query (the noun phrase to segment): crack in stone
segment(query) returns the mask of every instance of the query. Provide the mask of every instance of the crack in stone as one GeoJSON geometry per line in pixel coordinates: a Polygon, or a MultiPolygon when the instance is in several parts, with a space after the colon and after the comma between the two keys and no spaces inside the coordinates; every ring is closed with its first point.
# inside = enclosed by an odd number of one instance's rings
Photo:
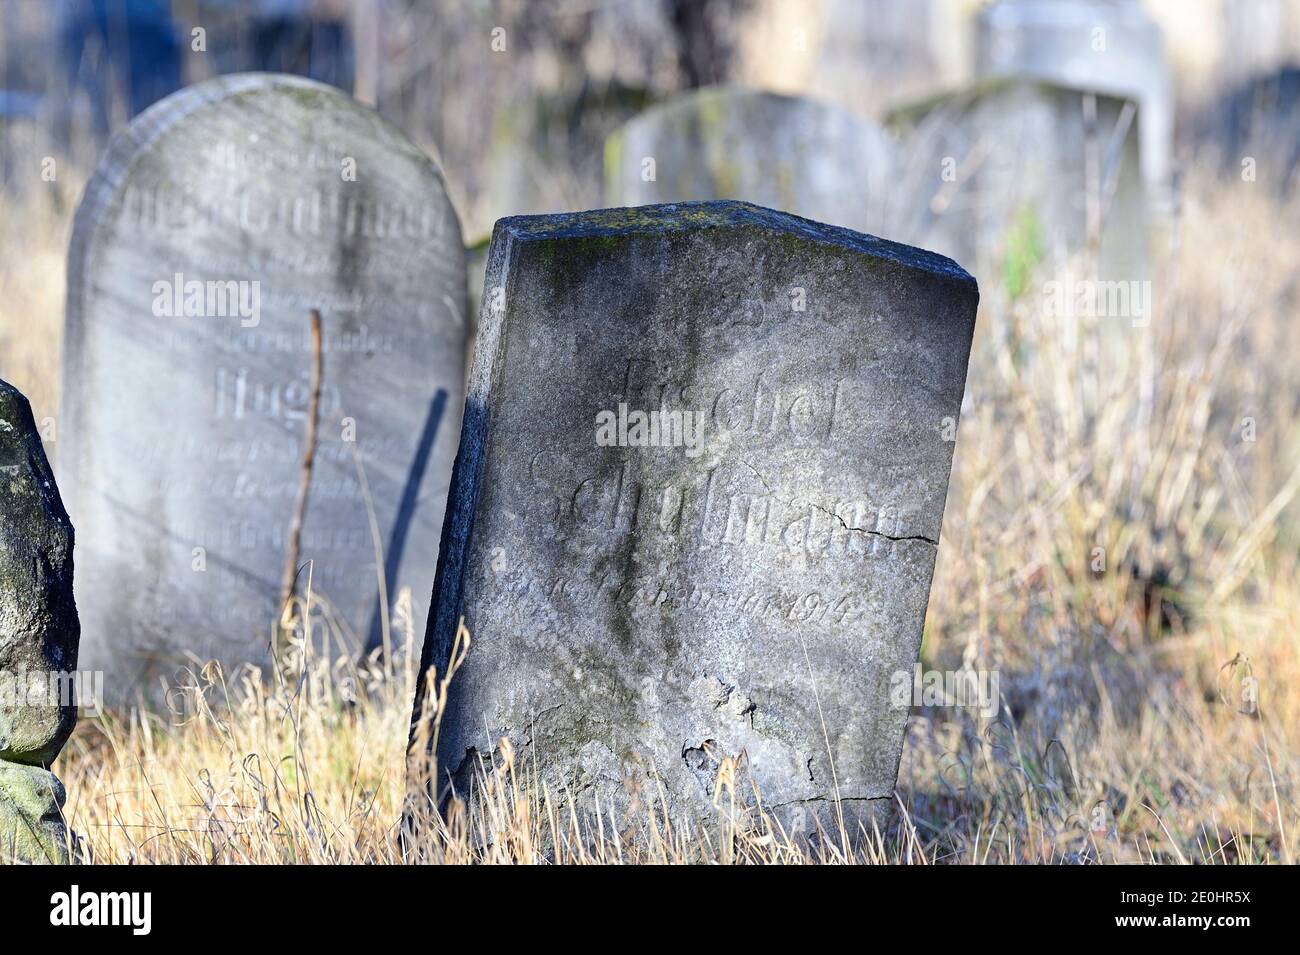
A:
{"type": "Polygon", "coordinates": [[[818,504],[810,499],[788,499],[778,496],[772,486],[756,468],[746,460],[741,459],[741,463],[750,469],[775,500],[788,506],[797,507],[800,501],[817,510],[835,519],[846,532],[855,532],[895,541],[921,541],[937,547],[938,541],[923,535],[892,535],[872,529],[848,525],[840,515],[818,504]]]}
{"type": "Polygon", "coordinates": [[[893,796],[844,796],[823,795],[796,799],[770,805],[769,808],[773,810],[780,809],[791,806],[804,805],[815,803],[864,803],[885,801],[892,802],[893,796]]]}

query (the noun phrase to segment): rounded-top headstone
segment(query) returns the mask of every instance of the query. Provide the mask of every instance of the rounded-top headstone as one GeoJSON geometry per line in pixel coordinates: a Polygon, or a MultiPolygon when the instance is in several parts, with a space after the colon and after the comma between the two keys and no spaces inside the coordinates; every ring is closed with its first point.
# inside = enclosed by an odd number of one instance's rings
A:
{"type": "Polygon", "coordinates": [[[266,661],[303,469],[315,357],[310,312],[322,315],[319,426],[301,540],[299,595],[309,586],[337,648],[377,643],[390,604],[409,586],[417,624],[426,612],[462,403],[465,344],[465,264],[460,228],[437,165],[385,119],[332,88],[286,75],[252,74],[220,78],[184,90],[143,113],[111,144],[78,210],[69,256],[64,402],[59,466],[81,541],[78,593],[88,668],[105,670],[108,701],[125,700],[183,666],[214,658],[228,665],[266,661]]]}

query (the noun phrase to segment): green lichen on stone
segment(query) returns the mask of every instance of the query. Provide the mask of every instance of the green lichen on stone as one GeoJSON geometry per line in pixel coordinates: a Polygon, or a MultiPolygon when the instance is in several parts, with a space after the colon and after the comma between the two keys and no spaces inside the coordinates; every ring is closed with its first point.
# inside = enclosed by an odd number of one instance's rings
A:
{"type": "Polygon", "coordinates": [[[69,860],[67,832],[62,813],[66,796],[63,786],[51,772],[40,767],[0,762],[0,864],[67,864],[69,860]]]}
{"type": "Polygon", "coordinates": [[[503,225],[513,234],[526,239],[539,238],[569,238],[605,235],[615,238],[643,232],[672,232],[748,224],[738,213],[744,214],[745,210],[760,211],[759,207],[743,202],[684,202],[678,203],[593,210],[575,214],[516,217],[502,220],[503,225]]]}
{"type": "Polygon", "coordinates": [[[1003,277],[1008,296],[1014,300],[1020,298],[1028,288],[1034,272],[1044,256],[1039,219],[1032,208],[1022,207],[1008,232],[1006,243],[1006,255],[1003,265],[1003,277]]]}

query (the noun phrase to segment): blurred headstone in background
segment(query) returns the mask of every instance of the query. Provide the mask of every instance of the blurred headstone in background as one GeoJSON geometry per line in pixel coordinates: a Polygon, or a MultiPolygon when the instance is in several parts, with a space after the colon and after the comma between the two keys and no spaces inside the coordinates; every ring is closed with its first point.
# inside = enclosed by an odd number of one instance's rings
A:
{"type": "Polygon", "coordinates": [[[1104,273],[1136,279],[1147,259],[1146,191],[1139,167],[1140,112],[1131,101],[1029,79],[993,79],[895,111],[889,124],[903,136],[906,161],[896,190],[906,197],[910,218],[898,222],[899,238],[950,255],[978,276],[988,276],[1008,255],[1033,257],[1093,250],[1104,273]]]}
{"type": "Polygon", "coordinates": [[[867,117],[879,117],[888,107],[963,83],[970,75],[970,15],[975,0],[755,0],[745,11],[742,48],[734,79],[754,86],[819,98],[867,117]]]}
{"type": "MultiPolygon", "coordinates": [[[[0,152],[70,155],[82,169],[90,169],[108,131],[120,128],[139,104],[176,83],[171,51],[179,49],[181,84],[253,69],[277,68],[331,82],[377,108],[428,150],[435,142],[471,239],[481,238],[502,214],[589,207],[600,203],[600,145],[608,133],[642,106],[694,87],[721,82],[820,99],[874,119],[893,106],[959,86],[975,73],[977,0],[552,0],[548,3],[402,0],[0,0],[0,109],[9,118],[0,152]],[[84,149],[24,144],[31,103],[64,118],[63,131],[86,140],[98,122],[100,137],[84,149]],[[85,86],[70,103],[68,83],[75,78],[85,86]]],[[[1300,0],[1122,0],[999,0],[980,15],[986,69],[1047,70],[1046,79],[1140,100],[1146,146],[1168,141],[1169,125],[1159,106],[1157,59],[1142,73],[1154,21],[1163,29],[1182,104],[1199,111],[1225,92],[1300,60],[1300,0]],[[1092,55],[1093,28],[1105,27],[1107,54],[1092,55]],[[1034,26],[1035,8],[1047,8],[1057,27],[1034,26]],[[1010,64],[993,56],[1008,41],[1010,64]],[[1080,35],[1087,56],[1074,55],[1080,35]]],[[[1161,149],[1146,148],[1144,163],[1158,171],[1161,149]]],[[[40,140],[56,125],[42,114],[36,124],[40,140]]]]}
{"type": "Polygon", "coordinates": [[[1141,175],[1157,191],[1168,182],[1173,132],[1173,100],[1161,29],[1144,11],[1139,0],[996,0],[978,14],[976,29],[976,71],[979,76],[1036,78],[1067,86],[1134,100],[1140,108],[1141,175]]]}
{"type": "Polygon", "coordinates": [[[872,234],[890,231],[897,159],[895,143],[884,130],[839,108],[808,99],[729,87],[715,87],[688,93],[646,111],[607,139],[605,155],[606,204],[613,206],[632,206],[693,200],[738,199],[872,234]]]}
{"type": "Polygon", "coordinates": [[[465,353],[465,263],[461,232],[439,169],[393,125],[331,87],[283,75],[242,74],[195,85],[154,106],[114,141],[84,195],[69,251],[60,478],[79,532],[77,601],[83,616],[85,667],[105,671],[107,697],[119,703],[194,659],[265,664],[286,562],[305,565],[296,593],[310,592],[335,652],[373,648],[387,637],[387,609],[409,587],[416,622],[425,615],[461,414],[465,353]],[[302,483],[310,477],[299,550],[292,543],[302,483]],[[315,308],[323,317],[318,386],[310,313],[315,308]],[[311,470],[302,465],[314,405],[320,409],[311,470]]]}

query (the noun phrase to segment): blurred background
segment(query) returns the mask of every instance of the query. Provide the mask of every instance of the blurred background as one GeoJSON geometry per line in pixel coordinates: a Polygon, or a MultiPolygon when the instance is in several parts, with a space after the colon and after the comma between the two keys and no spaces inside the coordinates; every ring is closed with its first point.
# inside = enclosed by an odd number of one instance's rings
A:
{"type": "Polygon", "coordinates": [[[1140,122],[1170,124],[1180,150],[1212,137],[1245,136],[1249,113],[1262,110],[1275,120],[1291,117],[1300,91],[1300,4],[1293,0],[1044,0],[990,4],[974,0],[309,0],[2,0],[0,22],[0,120],[4,131],[0,181],[8,190],[33,184],[23,165],[26,153],[64,157],[79,168],[91,167],[107,136],[168,92],[215,75],[256,69],[298,73],[339,87],[378,109],[442,159],[469,239],[479,238],[501,214],[593,207],[600,203],[604,137],[647,107],[691,88],[726,83],[814,98],[879,122],[893,109],[1012,66],[1067,74],[1069,65],[1034,62],[1033,45],[1050,61],[1053,29],[1074,21],[1111,28],[1110,44],[1131,49],[1080,75],[1080,83],[1104,90],[1133,75],[1137,86],[1166,87],[1140,122]]]}
{"type": "MultiPolygon", "coordinates": [[[[108,137],[163,95],[214,75],[255,69],[294,72],[340,87],[388,116],[441,163],[471,251],[469,284],[481,283],[483,243],[498,216],[736,195],[950,253],[980,279],[981,306],[923,649],[926,666],[1000,672],[1007,705],[996,726],[951,708],[915,710],[898,780],[912,847],[936,861],[992,852],[1001,861],[1293,861],[1300,846],[1300,526],[1295,499],[1300,490],[1300,201],[1300,0],[332,0],[0,0],[0,375],[28,393],[39,419],[57,420],[66,245],[80,191],[108,137]],[[1136,296],[1121,311],[1085,307],[1067,290],[1106,280],[1136,296]]],[[[324,761],[354,745],[385,812],[401,801],[381,767],[399,764],[406,686],[381,720],[331,723],[324,761]]],[[[131,791],[132,743],[106,769],[74,746],[68,787],[93,819],[102,793],[131,791]]],[[[320,772],[317,800],[347,805],[349,779],[320,772]]],[[[192,769],[181,747],[166,750],[178,793],[192,769]]],[[[227,783],[238,795],[251,785],[234,768],[227,783]]],[[[131,809],[154,814],[151,792],[131,809]]]]}
{"type": "MultiPolygon", "coordinates": [[[[36,382],[14,328],[38,321],[57,340],[58,294],[35,315],[14,315],[14,292],[34,282],[57,293],[56,263],[32,262],[31,229],[65,230],[83,184],[111,134],[167,93],[218,74],[254,70],[289,71],[335,85],[388,116],[442,164],[468,245],[479,252],[499,216],[734,195],[946,252],[980,277],[1001,263],[1021,206],[1041,204],[1040,222],[1020,223],[1020,236],[1051,241],[1062,203],[1083,219],[1059,230],[1071,248],[1089,244],[1128,281],[1167,230],[1190,170],[1212,167],[1236,181],[1242,156],[1267,157],[1257,175],[1280,196],[1293,190],[1300,149],[1300,0],[547,0],[0,0],[0,194],[8,204],[7,229],[26,236],[27,262],[0,262],[10,293],[0,308],[0,367],[53,410],[49,378],[36,382]],[[794,115],[795,104],[763,100],[725,130],[697,129],[710,104],[685,95],[701,87],[806,96],[809,115],[794,115]],[[1038,91],[987,95],[990,77],[1038,78],[1100,99],[1047,104],[1038,91]],[[637,187],[642,152],[674,150],[680,160],[654,188],[637,187]],[[1100,141],[1096,172],[1084,169],[1087,137],[1100,141]],[[798,197],[779,191],[777,181],[801,183],[798,197]],[[685,118],[698,127],[683,137],[671,124],[685,118]],[[32,204],[16,218],[13,202],[32,204]]],[[[471,258],[471,289],[481,280],[481,256],[471,258]]],[[[746,106],[724,101],[718,107],[731,117],[746,106]]]]}

